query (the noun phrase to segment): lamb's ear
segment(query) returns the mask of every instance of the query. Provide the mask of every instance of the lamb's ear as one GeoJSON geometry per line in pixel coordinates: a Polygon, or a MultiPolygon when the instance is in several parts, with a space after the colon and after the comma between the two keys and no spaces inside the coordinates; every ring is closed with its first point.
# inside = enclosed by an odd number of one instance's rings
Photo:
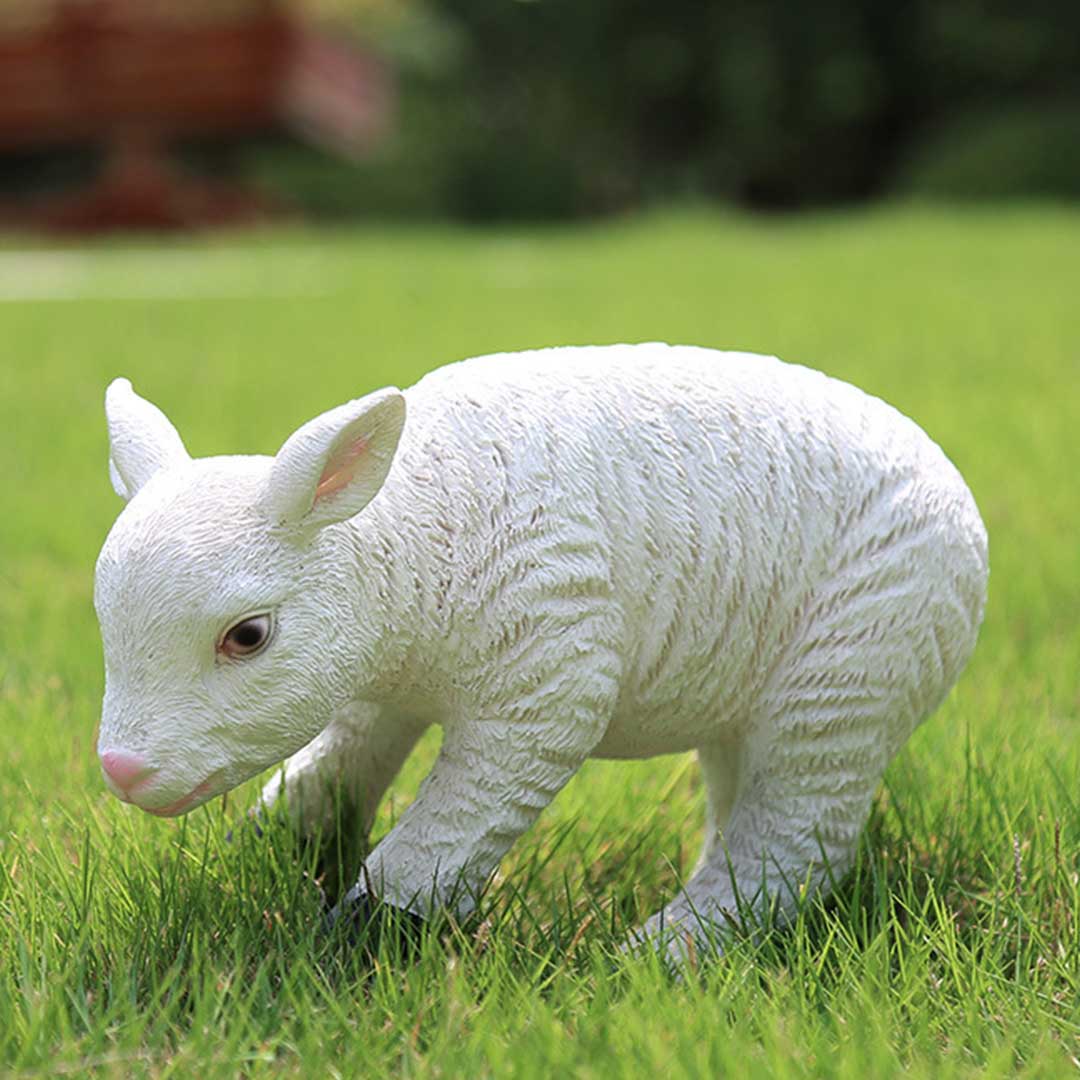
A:
{"type": "Polygon", "coordinates": [[[126,500],[130,500],[145,483],[162,467],[189,460],[189,456],[177,431],[161,410],[135,393],[128,378],[118,378],[111,383],[106,391],[105,406],[110,446],[109,473],[115,492],[126,500]]]}
{"type": "Polygon", "coordinates": [[[358,514],[379,491],[389,471],[405,421],[405,398],[397,388],[386,388],[333,409],[306,423],[288,438],[276,455],[263,499],[263,509],[275,524],[294,526],[307,533],[358,514]]]}

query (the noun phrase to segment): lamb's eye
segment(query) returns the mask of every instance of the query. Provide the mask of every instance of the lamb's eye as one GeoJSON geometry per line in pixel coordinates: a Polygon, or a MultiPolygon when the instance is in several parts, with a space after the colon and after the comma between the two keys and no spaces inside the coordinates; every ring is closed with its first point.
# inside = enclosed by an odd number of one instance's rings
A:
{"type": "Polygon", "coordinates": [[[230,657],[248,657],[260,651],[269,639],[272,626],[271,616],[267,614],[260,614],[245,619],[231,627],[223,636],[218,646],[218,652],[230,657]]]}

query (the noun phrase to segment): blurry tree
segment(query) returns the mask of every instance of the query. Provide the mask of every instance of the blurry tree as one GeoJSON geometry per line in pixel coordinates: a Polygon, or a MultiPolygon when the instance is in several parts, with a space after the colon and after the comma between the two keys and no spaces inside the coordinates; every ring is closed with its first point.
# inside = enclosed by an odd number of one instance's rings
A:
{"type": "Polygon", "coordinates": [[[479,218],[562,216],[615,209],[653,199],[685,196],[724,197],[755,206],[788,207],[865,197],[890,187],[899,162],[926,138],[952,140],[963,135],[963,117],[1019,101],[1029,111],[1067,111],[1080,96],[1080,3],[1070,0],[910,0],[902,5],[874,0],[724,0],[293,0],[326,17],[349,21],[396,60],[402,91],[401,131],[395,144],[351,181],[348,190],[368,205],[479,218]]]}
{"type": "Polygon", "coordinates": [[[1080,98],[1056,105],[1044,103],[1034,106],[1024,104],[972,109],[950,118],[939,129],[920,141],[898,171],[895,188],[903,194],[923,198],[1004,199],[1027,198],[1080,199],[1080,98]]]}

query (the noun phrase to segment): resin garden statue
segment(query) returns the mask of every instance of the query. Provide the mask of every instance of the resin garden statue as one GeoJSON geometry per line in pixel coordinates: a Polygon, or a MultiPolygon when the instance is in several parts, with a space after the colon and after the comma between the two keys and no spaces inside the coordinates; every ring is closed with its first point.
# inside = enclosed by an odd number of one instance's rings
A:
{"type": "Polygon", "coordinates": [[[330,827],[336,790],[345,794],[365,827],[410,749],[432,723],[443,727],[442,749],[413,802],[373,850],[341,909],[361,910],[375,898],[422,917],[443,906],[465,915],[505,854],[588,758],[634,758],[696,750],[707,792],[705,847],[685,889],[637,933],[669,950],[743,903],[791,911],[797,893],[828,888],[851,864],[876,786],[891,758],[951,688],[972,652],[983,611],[988,570],[986,531],[959,472],[921,428],[878,399],[819,373],[764,356],[645,344],[551,349],[470,359],[438,369],[407,390],[382,389],[317,416],[288,437],[276,455],[191,458],[167,417],[118,378],[106,394],[113,485],[127,503],[106,540],[96,567],[96,604],[104,642],[106,678],[98,751],[109,788],[153,815],[180,815],[287,758],[261,799],[284,798],[302,831],[330,827]]]}

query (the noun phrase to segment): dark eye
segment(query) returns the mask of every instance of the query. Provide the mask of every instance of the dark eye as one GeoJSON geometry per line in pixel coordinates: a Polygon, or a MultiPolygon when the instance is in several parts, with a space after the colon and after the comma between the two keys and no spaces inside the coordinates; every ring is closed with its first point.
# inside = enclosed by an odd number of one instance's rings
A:
{"type": "Polygon", "coordinates": [[[269,639],[272,626],[270,614],[262,614],[249,617],[231,627],[223,636],[218,646],[218,652],[230,657],[245,657],[250,656],[262,649],[269,639]]]}

